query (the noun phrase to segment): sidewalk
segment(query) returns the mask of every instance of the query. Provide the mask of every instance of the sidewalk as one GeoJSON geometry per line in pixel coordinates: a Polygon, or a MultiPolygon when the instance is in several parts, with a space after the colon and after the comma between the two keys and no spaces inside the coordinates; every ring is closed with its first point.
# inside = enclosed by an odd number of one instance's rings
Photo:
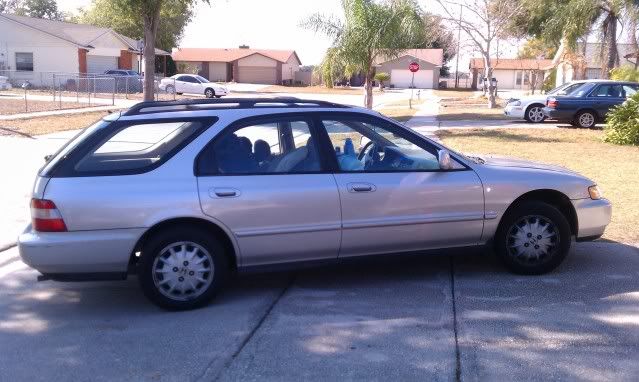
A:
{"type": "Polygon", "coordinates": [[[6,121],[26,119],[40,117],[77,114],[87,113],[99,111],[115,111],[128,108],[124,106],[115,106],[109,105],[107,106],[83,107],[79,108],[67,109],[61,109],[45,111],[31,112],[16,114],[4,115],[0,115],[0,121],[6,121]]]}

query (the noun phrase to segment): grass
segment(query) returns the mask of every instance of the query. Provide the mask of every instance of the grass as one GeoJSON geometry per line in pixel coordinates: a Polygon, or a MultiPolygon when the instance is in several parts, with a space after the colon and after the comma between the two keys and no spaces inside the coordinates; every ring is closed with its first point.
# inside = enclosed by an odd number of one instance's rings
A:
{"type": "Polygon", "coordinates": [[[85,103],[67,102],[62,102],[61,104],[58,102],[42,101],[28,100],[27,104],[25,109],[25,102],[23,98],[19,98],[0,96],[0,115],[7,115],[31,112],[47,111],[65,109],[86,107],[90,105],[85,103]]]}
{"type": "Polygon", "coordinates": [[[637,176],[637,167],[639,163],[639,147],[621,146],[601,142],[602,130],[589,130],[566,128],[557,129],[532,129],[466,130],[444,131],[438,133],[443,142],[453,148],[465,152],[506,155],[560,165],[576,171],[596,181],[604,192],[604,196],[613,203],[613,214],[612,221],[605,233],[604,238],[627,243],[639,243],[639,232],[636,228],[639,224],[639,176],[637,176]]]}
{"type": "Polygon", "coordinates": [[[477,92],[476,90],[468,89],[436,89],[432,91],[434,95],[441,98],[472,98],[477,92]]]}
{"type": "Polygon", "coordinates": [[[413,100],[413,109],[409,108],[409,100],[403,100],[401,101],[385,104],[379,109],[376,110],[389,117],[401,122],[405,122],[412,118],[418,109],[415,105],[418,105],[424,102],[424,100],[413,100]]]}
{"type": "MultiPolygon", "coordinates": [[[[363,88],[338,87],[328,88],[324,86],[298,86],[300,87],[290,86],[272,85],[259,90],[260,93],[293,93],[291,94],[300,93],[325,94],[356,95],[363,95],[363,88]]],[[[378,88],[374,88],[373,93],[379,93],[378,88]]]]}
{"type": "Polygon", "coordinates": [[[25,136],[29,136],[45,134],[68,130],[80,129],[90,125],[108,113],[104,111],[95,112],[42,117],[5,121],[0,121],[0,134],[12,134],[25,136]]]}
{"type": "Polygon", "coordinates": [[[490,109],[486,106],[488,102],[486,98],[482,96],[483,97],[450,98],[441,100],[438,118],[439,121],[470,120],[510,120],[511,118],[504,115],[503,110],[505,101],[498,98],[496,108],[490,109]]]}

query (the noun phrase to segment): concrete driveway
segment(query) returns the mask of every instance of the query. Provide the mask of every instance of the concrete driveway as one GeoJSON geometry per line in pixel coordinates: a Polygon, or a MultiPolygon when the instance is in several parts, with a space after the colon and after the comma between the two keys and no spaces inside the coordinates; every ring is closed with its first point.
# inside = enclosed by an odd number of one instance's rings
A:
{"type": "Polygon", "coordinates": [[[0,254],[0,361],[2,380],[261,380],[390,380],[413,381],[436,380],[636,380],[639,368],[639,249],[612,243],[578,243],[565,264],[548,276],[524,277],[508,274],[491,259],[478,253],[460,253],[454,256],[406,257],[372,260],[292,273],[239,276],[210,306],[191,312],[170,313],[159,310],[144,299],[134,278],[124,282],[76,283],[35,282],[36,272],[28,269],[19,260],[6,262],[15,248],[0,254]]]}

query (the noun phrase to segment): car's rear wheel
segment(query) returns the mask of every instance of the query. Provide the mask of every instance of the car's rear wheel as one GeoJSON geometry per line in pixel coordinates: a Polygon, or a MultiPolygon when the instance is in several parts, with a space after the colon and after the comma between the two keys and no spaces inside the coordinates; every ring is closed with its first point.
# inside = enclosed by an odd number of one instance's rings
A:
{"type": "Polygon", "coordinates": [[[207,99],[208,98],[213,98],[215,95],[215,91],[213,89],[209,88],[207,88],[204,93],[207,99]]]}
{"type": "Polygon", "coordinates": [[[596,122],[596,117],[594,113],[590,111],[583,111],[579,113],[578,113],[576,117],[575,118],[575,122],[578,127],[585,128],[591,128],[595,126],[596,122]]]}
{"type": "Polygon", "coordinates": [[[169,94],[175,94],[175,87],[172,85],[167,85],[166,88],[166,92],[169,94]]]}
{"type": "Polygon", "coordinates": [[[527,109],[525,113],[525,120],[531,123],[539,123],[543,122],[546,118],[546,117],[543,112],[543,106],[539,105],[532,105],[527,108],[527,109]]]}
{"type": "Polygon", "coordinates": [[[139,282],[144,293],[148,298],[160,307],[171,310],[184,310],[196,308],[210,301],[221,287],[228,273],[228,267],[227,256],[224,249],[211,234],[197,227],[175,227],[152,236],[143,247],[138,269],[139,282]]]}
{"type": "Polygon", "coordinates": [[[495,248],[498,256],[505,266],[514,273],[532,275],[547,273],[559,266],[569,253],[571,242],[571,230],[567,219],[558,209],[551,205],[537,201],[530,201],[521,203],[510,210],[503,218],[495,237],[495,248]]]}

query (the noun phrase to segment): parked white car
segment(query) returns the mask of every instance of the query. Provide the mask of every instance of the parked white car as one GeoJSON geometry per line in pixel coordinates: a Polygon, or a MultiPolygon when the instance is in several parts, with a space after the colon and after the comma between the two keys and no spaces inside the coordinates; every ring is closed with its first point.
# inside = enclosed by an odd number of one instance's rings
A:
{"type": "Polygon", "coordinates": [[[588,81],[576,81],[574,82],[566,83],[544,94],[539,94],[521,97],[522,98],[511,98],[508,102],[504,110],[504,115],[517,119],[524,119],[528,122],[533,123],[541,123],[548,117],[542,112],[546,104],[547,97],[551,95],[566,95],[571,93],[579,88],[588,81]]]}
{"type": "Polygon", "coordinates": [[[171,77],[162,79],[158,87],[163,91],[169,93],[184,94],[182,93],[204,95],[208,98],[219,98],[228,94],[228,89],[224,86],[220,84],[212,82],[201,76],[188,74],[177,74],[171,77]]]}

